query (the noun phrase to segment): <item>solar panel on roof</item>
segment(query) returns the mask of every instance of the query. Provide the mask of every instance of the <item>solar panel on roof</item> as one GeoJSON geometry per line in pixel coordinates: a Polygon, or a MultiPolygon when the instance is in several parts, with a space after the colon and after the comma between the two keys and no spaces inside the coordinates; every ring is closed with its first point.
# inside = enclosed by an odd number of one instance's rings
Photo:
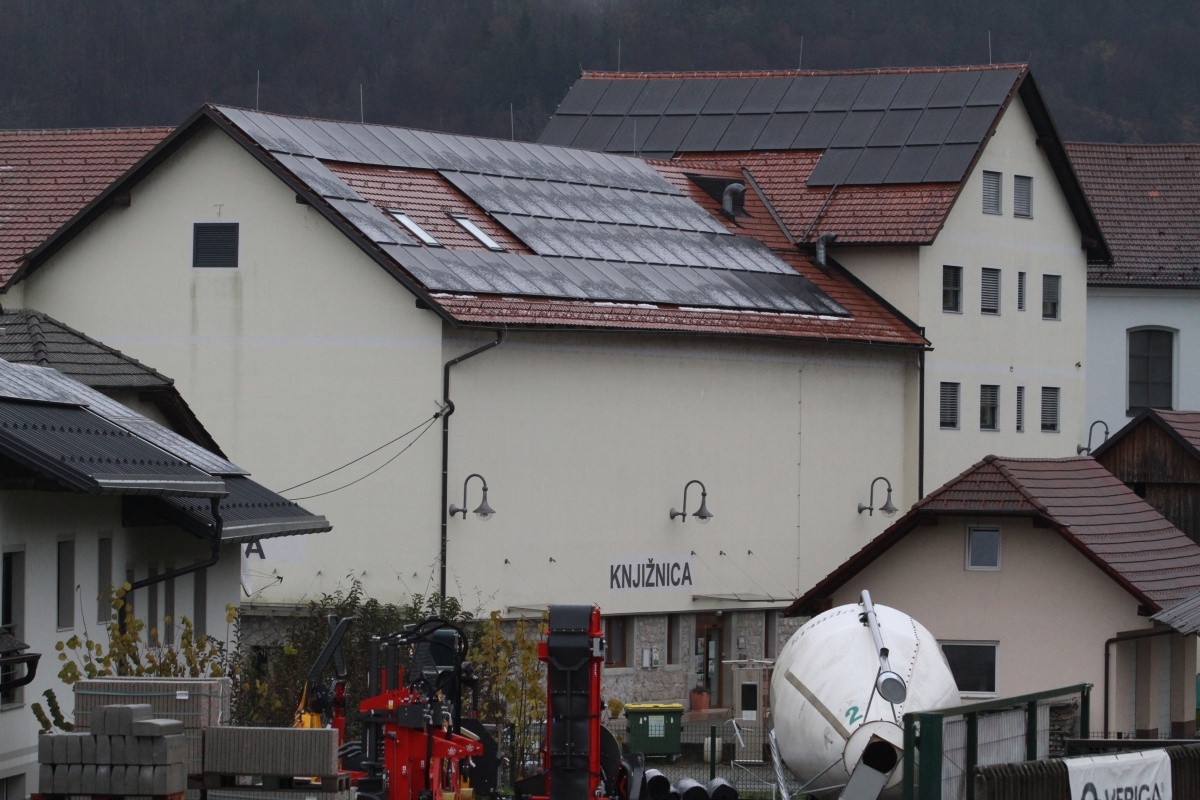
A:
{"type": "Polygon", "coordinates": [[[304,119],[292,119],[293,123],[321,148],[324,155],[318,156],[325,160],[329,160],[353,162],[355,160],[352,153],[344,147],[337,140],[329,131],[325,130],[324,121],[304,119]]]}
{"type": "Polygon", "coordinates": [[[410,166],[409,159],[388,145],[376,133],[385,129],[380,126],[358,125],[349,127],[349,132],[375,154],[379,164],[391,167],[405,167],[410,166]]]}
{"type": "Polygon", "coordinates": [[[660,119],[653,131],[644,143],[644,151],[651,152],[664,153],[666,158],[670,158],[678,151],[681,144],[695,121],[696,116],[667,116],[660,119]]]}
{"type": "Polygon", "coordinates": [[[283,117],[273,117],[271,121],[275,125],[293,141],[299,146],[299,153],[322,159],[329,160],[331,157],[320,143],[309,136],[306,130],[297,124],[300,120],[283,117]]]}
{"type": "Polygon", "coordinates": [[[865,147],[884,115],[883,111],[850,111],[845,117],[842,124],[830,143],[830,147],[865,147]]]}
{"type": "Polygon", "coordinates": [[[726,78],[720,80],[717,86],[707,101],[701,113],[705,114],[736,114],[753,87],[755,80],[746,78],[726,78]]]}
{"type": "Polygon", "coordinates": [[[906,75],[903,82],[891,102],[889,107],[893,109],[924,109],[933,95],[942,79],[942,73],[911,73],[906,75]]]}
{"type": "Polygon", "coordinates": [[[869,146],[899,146],[905,144],[921,116],[922,112],[916,109],[906,110],[893,109],[885,112],[869,142],[869,146]]]}
{"type": "Polygon", "coordinates": [[[809,186],[831,185],[844,183],[863,151],[862,147],[849,149],[827,149],[814,168],[807,182],[809,186]]]}
{"type": "Polygon", "coordinates": [[[944,140],[948,143],[972,143],[977,144],[983,141],[996,118],[999,108],[994,106],[977,106],[962,109],[955,123],[944,140]]]}
{"type": "Polygon", "coordinates": [[[845,117],[845,113],[809,113],[802,129],[790,147],[796,149],[826,149],[841,125],[845,117]]]}
{"type": "Polygon", "coordinates": [[[740,114],[735,117],[714,149],[718,151],[747,151],[751,150],[771,117],[765,114],[740,114]]]}
{"type": "Polygon", "coordinates": [[[664,113],[671,100],[682,85],[682,80],[653,79],[646,81],[645,86],[628,113],[636,115],[660,115],[664,113]]]}
{"type": "Polygon", "coordinates": [[[590,117],[576,136],[572,146],[583,149],[601,151],[605,148],[620,124],[622,117],[590,117]]]}
{"type": "Polygon", "coordinates": [[[297,154],[306,152],[304,148],[285,132],[275,125],[271,118],[265,115],[246,112],[235,108],[220,107],[220,111],[255,141],[268,151],[297,154]]]}
{"type": "Polygon", "coordinates": [[[877,185],[882,184],[887,176],[901,149],[900,147],[872,147],[864,150],[846,179],[846,183],[857,185],[877,185]]]}
{"type": "Polygon", "coordinates": [[[733,119],[732,115],[698,116],[678,150],[685,152],[709,152],[713,150],[733,119]]]}
{"type": "Polygon", "coordinates": [[[366,202],[355,202],[333,198],[327,198],[327,202],[360,231],[374,242],[380,244],[394,243],[399,244],[417,244],[399,226],[396,222],[385,215],[374,206],[366,202]]]}
{"type": "Polygon", "coordinates": [[[958,116],[960,109],[956,108],[948,109],[926,109],[922,114],[908,140],[908,144],[940,144],[944,142],[958,116]]]}
{"type": "Polygon", "coordinates": [[[902,84],[904,76],[897,74],[880,74],[869,76],[866,82],[852,106],[852,110],[884,110],[888,108],[893,98],[902,84]]]}
{"type": "Polygon", "coordinates": [[[610,152],[634,154],[639,154],[660,118],[655,117],[648,117],[626,116],[622,121],[620,126],[614,134],[606,149],[610,152]]]}
{"type": "Polygon", "coordinates": [[[646,84],[645,80],[622,80],[612,81],[591,112],[593,116],[598,115],[623,115],[628,112],[646,84]]]}
{"type": "Polygon", "coordinates": [[[925,176],[925,182],[957,182],[961,181],[978,148],[976,144],[946,144],[942,146],[925,176]]]}
{"type": "Polygon", "coordinates": [[[817,101],[828,85],[830,78],[826,76],[801,76],[790,79],[790,85],[776,108],[776,113],[799,112],[808,112],[812,111],[817,101]]]}
{"type": "Polygon", "coordinates": [[[579,79],[572,87],[557,109],[557,114],[579,114],[586,115],[591,114],[596,104],[603,95],[612,81],[605,79],[579,79]]]}
{"type": "Polygon", "coordinates": [[[829,83],[814,106],[814,111],[848,111],[851,107],[866,82],[866,76],[860,75],[836,75],[831,77],[829,83]]]}
{"type": "Polygon", "coordinates": [[[350,162],[366,164],[381,165],[385,163],[377,154],[367,147],[349,131],[347,127],[363,127],[350,124],[344,125],[338,122],[323,121],[319,123],[320,129],[336,142],[349,157],[341,159],[350,162]]]}
{"type": "Polygon", "coordinates": [[[375,126],[372,131],[373,135],[390,150],[398,155],[401,160],[392,166],[405,166],[415,168],[432,168],[425,157],[415,150],[398,135],[395,129],[384,127],[375,126]]]}
{"type": "Polygon", "coordinates": [[[929,103],[929,107],[933,108],[942,107],[961,107],[965,105],[979,78],[979,72],[960,71],[945,73],[942,80],[929,103]]]}
{"type": "Polygon", "coordinates": [[[700,113],[709,97],[715,89],[718,81],[713,79],[698,79],[685,81],[666,108],[666,115],[695,115],[700,113]]]}
{"type": "Polygon", "coordinates": [[[809,115],[804,113],[777,113],[770,116],[768,121],[753,148],[759,150],[786,149],[791,147],[809,115]]]}
{"type": "Polygon", "coordinates": [[[792,78],[760,78],[756,82],[740,108],[740,113],[747,113],[756,114],[761,113],[770,114],[776,111],[780,101],[792,83],[792,78]]]}
{"type": "Polygon", "coordinates": [[[307,157],[298,157],[280,153],[275,156],[279,163],[289,170],[314,192],[322,197],[361,201],[363,198],[340,178],[331,172],[326,166],[316,159],[307,157]]]}
{"type": "Polygon", "coordinates": [[[1017,70],[992,70],[981,73],[979,80],[967,101],[968,106],[1002,105],[1013,88],[1016,80],[1021,73],[1017,70]]]}

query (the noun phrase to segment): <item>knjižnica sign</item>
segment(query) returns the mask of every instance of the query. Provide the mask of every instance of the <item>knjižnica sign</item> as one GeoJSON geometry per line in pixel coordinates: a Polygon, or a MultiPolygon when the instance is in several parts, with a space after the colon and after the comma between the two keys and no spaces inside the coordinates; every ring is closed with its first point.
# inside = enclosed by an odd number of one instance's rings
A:
{"type": "Polygon", "coordinates": [[[690,557],[685,555],[656,555],[658,556],[624,557],[610,559],[609,568],[609,591],[654,590],[670,590],[689,589],[693,587],[692,567],[690,557]]]}
{"type": "Polygon", "coordinates": [[[1071,800],[1172,800],[1171,762],[1165,750],[1158,750],[1102,756],[1071,758],[1065,760],[1068,769],[1071,800]]]}

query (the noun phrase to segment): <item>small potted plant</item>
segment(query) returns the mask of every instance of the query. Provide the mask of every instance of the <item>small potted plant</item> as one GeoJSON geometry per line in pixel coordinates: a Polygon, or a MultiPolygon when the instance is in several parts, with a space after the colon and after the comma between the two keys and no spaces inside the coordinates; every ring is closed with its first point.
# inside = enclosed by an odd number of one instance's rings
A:
{"type": "Polygon", "coordinates": [[[607,702],[607,708],[610,719],[616,719],[620,717],[624,709],[624,704],[619,699],[611,698],[607,702]]]}
{"type": "Polygon", "coordinates": [[[690,706],[692,711],[707,711],[709,708],[710,693],[708,688],[702,685],[698,685],[692,688],[690,696],[690,706]]]}

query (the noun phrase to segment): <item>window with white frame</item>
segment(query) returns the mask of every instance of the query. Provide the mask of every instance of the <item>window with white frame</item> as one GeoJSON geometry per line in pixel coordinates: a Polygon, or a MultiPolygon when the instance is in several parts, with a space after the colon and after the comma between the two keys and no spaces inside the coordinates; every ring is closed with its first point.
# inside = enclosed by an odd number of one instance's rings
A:
{"type": "Polygon", "coordinates": [[[1060,407],[1060,387],[1043,387],[1041,391],[1041,431],[1046,432],[1058,432],[1060,427],[1059,411],[1060,407]]]}
{"type": "Polygon", "coordinates": [[[983,171],[982,176],[983,191],[982,196],[982,211],[986,214],[1000,215],[1002,211],[1001,207],[1002,201],[1001,188],[1002,176],[1001,172],[983,171]]]}
{"type": "Polygon", "coordinates": [[[1026,311],[1026,295],[1027,273],[1023,271],[1018,272],[1017,297],[1017,311],[1026,311]]]}
{"type": "Polygon", "coordinates": [[[1061,286],[1061,275],[1044,275],[1042,282],[1042,319],[1053,320],[1060,320],[1061,286]]]}
{"type": "Polygon", "coordinates": [[[1001,271],[997,268],[983,268],[981,276],[981,302],[980,309],[982,314],[996,315],[1000,313],[1000,293],[1001,271]]]}
{"type": "Polygon", "coordinates": [[[970,527],[967,534],[966,559],[966,570],[1000,570],[1000,529],[993,527],[970,527]]]}
{"type": "Polygon", "coordinates": [[[1014,188],[1013,209],[1014,217],[1021,218],[1032,218],[1032,176],[1014,175],[1014,188]]]}
{"type": "Polygon", "coordinates": [[[1128,331],[1128,410],[1132,413],[1144,408],[1173,409],[1173,373],[1175,336],[1174,331],[1148,328],[1128,331]]]}
{"type": "Polygon", "coordinates": [[[998,417],[999,397],[999,385],[980,385],[980,430],[999,431],[998,417]]]}
{"type": "Polygon", "coordinates": [[[959,410],[960,384],[955,382],[940,382],[939,424],[941,429],[959,429],[959,410]]]}
{"type": "Polygon", "coordinates": [[[426,231],[415,221],[402,211],[397,209],[392,209],[388,211],[391,217],[426,246],[435,247],[442,247],[441,243],[433,236],[426,231]]]}
{"type": "Polygon", "coordinates": [[[959,692],[964,694],[981,695],[997,694],[998,688],[998,642],[941,641],[940,646],[956,682],[959,692]]]}
{"type": "Polygon", "coordinates": [[[504,251],[503,247],[484,231],[471,219],[467,215],[461,214],[450,214],[451,218],[488,249],[494,251],[504,251]]]}
{"type": "Polygon", "coordinates": [[[1025,428],[1025,386],[1016,386],[1016,405],[1015,428],[1016,432],[1024,432],[1025,428]]]}
{"type": "Polygon", "coordinates": [[[962,313],[962,280],[963,268],[959,266],[943,265],[943,312],[962,313]]]}

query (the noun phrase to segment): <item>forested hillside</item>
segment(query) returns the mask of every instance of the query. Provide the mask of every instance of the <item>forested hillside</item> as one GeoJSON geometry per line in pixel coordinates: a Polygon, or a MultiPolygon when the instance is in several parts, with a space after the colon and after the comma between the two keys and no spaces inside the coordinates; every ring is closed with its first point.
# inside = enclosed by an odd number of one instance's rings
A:
{"type": "Polygon", "coordinates": [[[1030,61],[1064,138],[1131,142],[1200,141],[1200,47],[1200,3],[1162,0],[1014,0],[1003,2],[844,0],[413,0],[0,0],[0,127],[67,127],[175,124],[208,100],[293,114],[352,119],[503,137],[534,138],[581,69],[669,70],[794,68],[820,69],[989,63],[998,62],[1030,61]]]}

